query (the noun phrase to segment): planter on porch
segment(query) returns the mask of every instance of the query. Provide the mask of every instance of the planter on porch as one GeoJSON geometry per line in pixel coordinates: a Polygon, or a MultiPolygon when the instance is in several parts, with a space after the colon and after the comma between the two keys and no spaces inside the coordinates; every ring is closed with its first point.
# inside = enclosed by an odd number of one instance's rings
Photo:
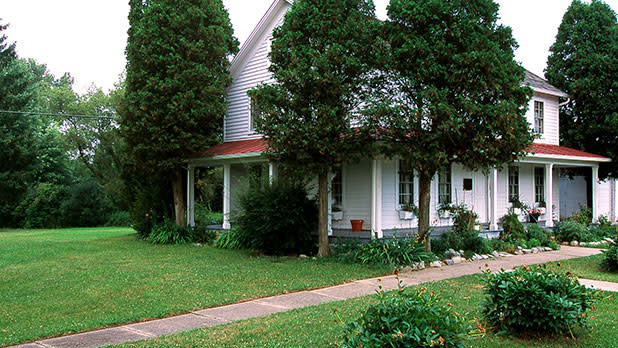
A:
{"type": "Polygon", "coordinates": [[[343,211],[332,211],[331,214],[332,220],[342,220],[343,218],[343,211]]]}
{"type": "Polygon", "coordinates": [[[352,227],[352,231],[355,232],[362,232],[362,227],[364,220],[360,219],[353,219],[351,220],[350,220],[352,227]]]}
{"type": "Polygon", "coordinates": [[[415,216],[415,215],[412,211],[400,210],[399,211],[399,218],[402,220],[412,220],[415,216]]]}

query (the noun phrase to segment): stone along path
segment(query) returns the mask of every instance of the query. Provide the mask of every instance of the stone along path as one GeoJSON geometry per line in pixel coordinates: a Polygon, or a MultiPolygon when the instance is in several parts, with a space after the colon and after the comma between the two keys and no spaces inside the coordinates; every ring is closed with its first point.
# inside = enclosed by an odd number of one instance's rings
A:
{"type": "MultiPolygon", "coordinates": [[[[198,328],[210,327],[245,319],[263,316],[292,309],[321,304],[327,302],[349,299],[375,293],[379,285],[388,290],[397,288],[397,279],[394,275],[384,277],[360,280],[338,286],[274,296],[235,304],[200,310],[187,314],[167,318],[132,324],[43,340],[13,347],[30,348],[70,348],[93,347],[146,339],[198,328]]],[[[597,249],[562,246],[561,250],[536,254],[514,255],[494,259],[463,263],[441,268],[428,268],[418,271],[399,274],[399,278],[405,286],[417,285],[425,282],[438,281],[478,273],[485,268],[486,263],[491,271],[507,270],[526,264],[535,264],[588,256],[600,253],[597,249]]],[[[581,280],[582,284],[603,290],[618,291],[618,283],[581,280]]]]}

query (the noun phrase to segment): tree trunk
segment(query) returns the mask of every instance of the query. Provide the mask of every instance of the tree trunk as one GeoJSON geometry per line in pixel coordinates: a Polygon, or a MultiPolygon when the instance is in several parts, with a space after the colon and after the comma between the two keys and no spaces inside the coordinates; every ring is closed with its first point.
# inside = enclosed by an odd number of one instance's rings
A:
{"type": "Polygon", "coordinates": [[[185,204],[183,192],[183,181],[182,170],[178,168],[174,173],[172,180],[172,185],[174,200],[175,216],[175,220],[177,225],[182,227],[186,226],[185,208],[185,204]]]}
{"type": "Polygon", "coordinates": [[[424,239],[426,251],[431,251],[430,226],[430,201],[431,185],[432,175],[423,171],[419,171],[419,187],[418,228],[419,237],[424,239]]]}
{"type": "Polygon", "coordinates": [[[318,257],[326,257],[330,255],[329,241],[328,232],[328,173],[324,172],[319,175],[318,180],[319,222],[319,244],[318,257]]]}

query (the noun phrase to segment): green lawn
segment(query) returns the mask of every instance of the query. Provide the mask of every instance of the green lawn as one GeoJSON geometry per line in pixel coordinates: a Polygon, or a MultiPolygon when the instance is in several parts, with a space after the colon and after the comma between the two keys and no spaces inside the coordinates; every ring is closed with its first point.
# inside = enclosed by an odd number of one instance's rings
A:
{"type": "MultiPolygon", "coordinates": [[[[601,268],[600,264],[604,256],[603,254],[586,257],[561,261],[561,266],[582,278],[614,282],[618,283],[618,273],[614,273],[608,272],[601,268]]],[[[552,263],[553,267],[557,267],[557,262],[552,263]]]]}
{"type": "Polygon", "coordinates": [[[386,268],[351,265],[309,259],[257,257],[245,252],[221,250],[210,247],[180,246],[154,246],[138,239],[132,230],[124,228],[91,228],[56,230],[0,230],[0,346],[127,322],[166,316],[247,299],[303,289],[325,286],[388,273],[386,268]]]}
{"type": "MultiPolygon", "coordinates": [[[[261,318],[252,319],[217,327],[190,331],[174,335],[122,345],[117,347],[308,347],[335,347],[342,334],[340,319],[347,321],[356,319],[368,304],[375,301],[375,295],[345,301],[329,303],[313,307],[298,309],[261,318]]],[[[470,347],[493,348],[543,347],[548,348],[571,347],[597,347],[601,348],[618,346],[618,337],[615,332],[618,325],[618,298],[614,295],[605,298],[596,304],[597,309],[591,313],[594,317],[591,322],[594,328],[592,332],[575,331],[577,341],[564,338],[533,340],[499,337],[490,332],[486,337],[475,339],[470,342],[470,347]]],[[[481,316],[480,303],[483,296],[481,277],[474,275],[422,285],[440,294],[444,301],[452,302],[455,310],[463,314],[473,323],[474,318],[481,316]]]]}

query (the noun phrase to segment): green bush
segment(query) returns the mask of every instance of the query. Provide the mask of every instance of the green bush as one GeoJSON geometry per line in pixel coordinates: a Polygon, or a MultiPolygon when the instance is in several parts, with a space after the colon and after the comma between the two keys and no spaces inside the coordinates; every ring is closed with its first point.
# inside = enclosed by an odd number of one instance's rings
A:
{"type": "Polygon", "coordinates": [[[530,248],[535,248],[541,246],[541,244],[539,240],[535,238],[532,238],[526,242],[527,247],[530,248]]]}
{"type": "Polygon", "coordinates": [[[221,225],[223,221],[223,217],[222,213],[213,212],[209,206],[196,202],[194,206],[195,218],[195,224],[198,226],[221,225]]]}
{"type": "Polygon", "coordinates": [[[510,272],[504,271],[497,273],[486,272],[484,291],[488,297],[482,302],[483,313],[488,323],[500,333],[531,334],[536,335],[564,334],[569,333],[575,326],[587,327],[587,311],[592,308],[593,296],[593,291],[579,284],[577,277],[568,273],[554,272],[542,267],[535,267],[531,268],[524,266],[510,272]]]}
{"type": "Polygon", "coordinates": [[[439,297],[426,289],[409,288],[405,289],[401,287],[391,293],[386,293],[381,289],[377,292],[378,303],[368,307],[358,320],[344,325],[344,336],[340,346],[349,348],[364,347],[438,347],[461,348],[466,346],[466,341],[470,339],[469,333],[472,329],[460,315],[453,312],[451,307],[442,303],[439,297]]]}
{"type": "Polygon", "coordinates": [[[195,226],[190,228],[190,241],[195,243],[210,244],[214,242],[217,237],[217,232],[207,228],[207,226],[195,226]]]}
{"type": "Polygon", "coordinates": [[[613,243],[608,250],[604,251],[604,257],[601,264],[602,267],[609,271],[614,272],[618,271],[618,243],[613,243]]]}
{"type": "Polygon", "coordinates": [[[56,228],[62,226],[62,217],[60,207],[66,196],[66,189],[64,186],[50,183],[41,183],[29,188],[26,193],[24,198],[16,208],[16,215],[22,217],[22,227],[27,228],[56,228]]]}
{"type": "Polygon", "coordinates": [[[63,222],[63,226],[74,227],[80,227],[101,226],[105,224],[111,211],[111,203],[105,199],[105,196],[101,187],[94,178],[87,178],[67,188],[67,196],[63,201],[60,207],[63,222]]]}
{"type": "Polygon", "coordinates": [[[523,224],[519,221],[518,214],[510,213],[505,215],[500,219],[499,224],[503,229],[500,234],[500,239],[505,240],[522,239],[526,239],[526,232],[523,224]]]}
{"type": "Polygon", "coordinates": [[[184,244],[188,243],[192,241],[192,233],[190,228],[178,226],[172,221],[167,220],[162,223],[159,223],[154,225],[150,234],[146,239],[146,240],[154,244],[184,244]]]}
{"type": "Polygon", "coordinates": [[[478,231],[474,228],[477,222],[478,215],[474,212],[470,210],[464,205],[450,206],[442,208],[449,211],[453,214],[454,224],[454,230],[445,232],[439,238],[436,243],[432,244],[432,250],[438,254],[442,254],[448,249],[469,251],[473,253],[484,254],[491,252],[491,250],[486,239],[479,236],[478,231]]]}
{"type": "Polygon", "coordinates": [[[123,211],[117,211],[110,214],[105,225],[106,226],[125,227],[129,227],[131,224],[131,218],[129,212],[123,211]]]}
{"type": "Polygon", "coordinates": [[[592,241],[593,235],[589,231],[586,226],[576,221],[571,220],[567,220],[558,222],[555,227],[554,232],[557,239],[562,242],[569,242],[573,241],[586,242],[592,241]]]}
{"type": "Polygon", "coordinates": [[[231,250],[240,249],[244,249],[244,243],[241,239],[242,237],[235,228],[230,230],[222,231],[216,234],[213,245],[218,248],[223,249],[233,249],[231,250]]]}
{"type": "Polygon", "coordinates": [[[407,266],[420,261],[428,261],[436,259],[432,252],[426,252],[424,243],[416,239],[407,237],[402,239],[395,238],[391,239],[372,239],[369,243],[361,244],[355,249],[350,250],[349,255],[344,258],[363,264],[383,264],[395,267],[407,266]]]}
{"type": "Polygon", "coordinates": [[[470,251],[477,254],[487,254],[491,253],[492,249],[489,244],[488,240],[484,238],[477,235],[476,236],[472,235],[473,236],[468,236],[463,239],[463,251],[470,251]]]}
{"type": "Polygon", "coordinates": [[[237,229],[237,233],[231,235],[239,238],[238,242],[245,248],[260,251],[267,254],[280,255],[291,253],[311,253],[314,247],[313,243],[312,232],[317,230],[317,209],[316,202],[307,198],[307,192],[304,187],[298,184],[291,184],[279,182],[252,185],[239,199],[239,212],[233,219],[233,223],[237,229]]]}
{"type": "Polygon", "coordinates": [[[458,233],[454,231],[444,231],[438,239],[432,241],[432,251],[437,254],[440,255],[444,254],[448,249],[452,249],[458,251],[464,249],[464,240],[462,236],[458,233]]]}
{"type": "Polygon", "coordinates": [[[585,206],[580,204],[579,206],[580,210],[571,217],[570,220],[577,222],[585,226],[588,226],[592,221],[592,212],[591,208],[585,206]]]}
{"type": "MultiPolygon", "coordinates": [[[[547,230],[535,224],[532,224],[527,227],[527,240],[536,239],[540,244],[536,246],[548,246],[551,239],[550,231],[547,230]]],[[[530,243],[527,243],[530,248],[530,243]]]]}

